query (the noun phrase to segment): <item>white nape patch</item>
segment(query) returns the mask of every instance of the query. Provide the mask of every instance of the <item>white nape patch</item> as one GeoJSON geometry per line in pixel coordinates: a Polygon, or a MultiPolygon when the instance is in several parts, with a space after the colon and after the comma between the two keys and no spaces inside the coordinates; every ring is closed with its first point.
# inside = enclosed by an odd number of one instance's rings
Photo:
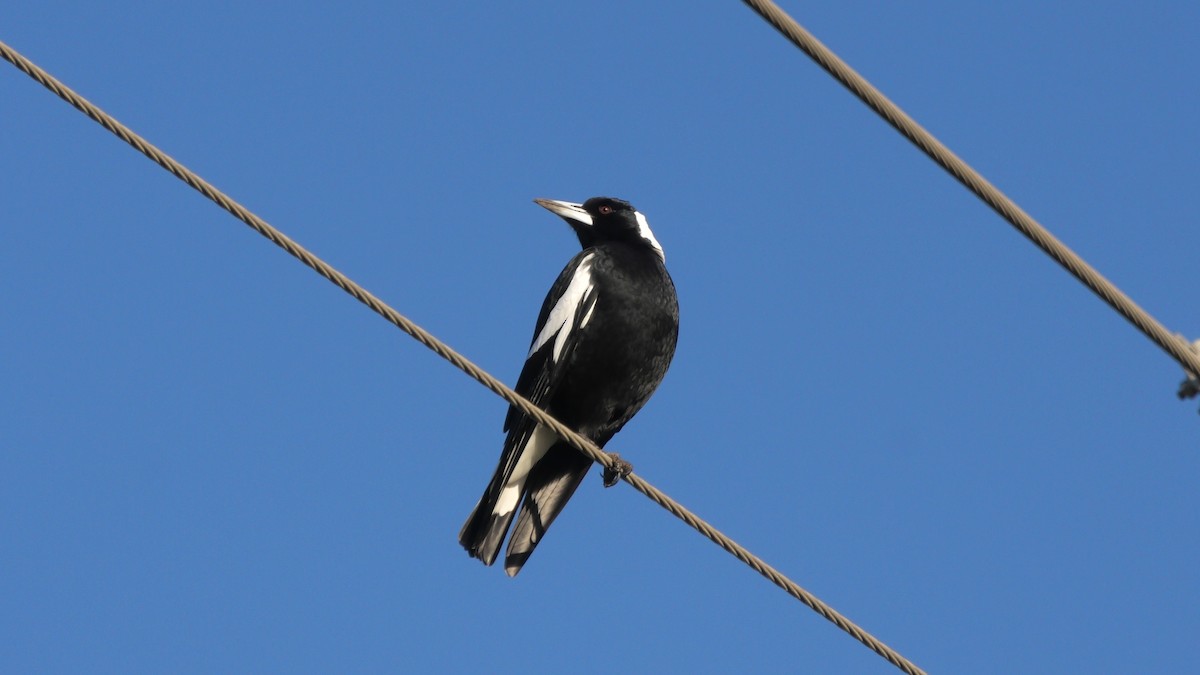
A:
{"type": "Polygon", "coordinates": [[[635,218],[638,224],[640,236],[649,243],[655,250],[661,259],[665,262],[665,253],[662,247],[655,237],[649,226],[647,219],[642,213],[635,211],[635,218]]]}
{"type": "Polygon", "coordinates": [[[508,480],[499,494],[493,514],[506,514],[511,512],[516,508],[523,487],[529,472],[535,464],[543,458],[547,451],[557,439],[557,435],[542,425],[538,425],[524,446],[518,453],[518,459],[508,480]]]}
{"type": "Polygon", "coordinates": [[[591,266],[595,253],[588,253],[581,261],[565,291],[552,308],[542,329],[536,338],[530,350],[529,356],[535,353],[556,336],[553,352],[553,360],[557,363],[568,335],[572,328],[570,324],[578,309],[594,291],[591,276],[591,266]]]}

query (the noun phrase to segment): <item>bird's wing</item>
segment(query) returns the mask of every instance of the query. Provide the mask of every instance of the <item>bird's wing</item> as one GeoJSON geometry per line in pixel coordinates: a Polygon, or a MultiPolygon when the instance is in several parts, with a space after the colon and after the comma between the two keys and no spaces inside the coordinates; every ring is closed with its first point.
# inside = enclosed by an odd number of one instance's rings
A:
{"type": "MultiPolygon", "coordinates": [[[[531,347],[515,390],[543,409],[552,398],[583,330],[591,316],[597,297],[591,274],[594,251],[585,251],[573,258],[559,276],[543,303],[531,347]]],[[[531,472],[558,438],[514,407],[510,407],[504,427],[508,433],[498,467],[482,498],[460,533],[460,542],[473,555],[490,564],[494,561],[531,472]]]]}
{"type": "MultiPolygon", "coordinates": [[[[515,391],[542,408],[551,399],[564,371],[563,364],[569,363],[580,334],[590,318],[597,298],[591,272],[595,251],[584,251],[571,260],[561,273],[545,299],[539,315],[529,352],[515,387],[515,391]]],[[[503,429],[511,433],[520,423],[528,418],[514,406],[510,406],[503,429]]]]}

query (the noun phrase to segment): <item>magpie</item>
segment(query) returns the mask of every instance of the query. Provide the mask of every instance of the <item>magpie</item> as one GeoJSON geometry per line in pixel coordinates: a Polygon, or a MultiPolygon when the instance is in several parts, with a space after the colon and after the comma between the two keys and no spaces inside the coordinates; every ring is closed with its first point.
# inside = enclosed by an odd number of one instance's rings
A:
{"type": "MultiPolygon", "coordinates": [[[[665,256],[644,215],[624,200],[597,196],[581,204],[545,199],[533,201],[564,219],[576,234],[583,250],[572,258],[559,275],[542,304],[530,349],[514,390],[602,448],[646,403],[665,375],[674,354],[678,333],[678,304],[674,284],[665,267],[665,256]]],[[[507,575],[515,577],[590,469],[593,461],[511,405],[503,426],[507,434],[499,464],[485,492],[461,530],[458,539],[470,555],[492,565],[520,505],[520,513],[510,538],[504,565],[507,575]]]]}

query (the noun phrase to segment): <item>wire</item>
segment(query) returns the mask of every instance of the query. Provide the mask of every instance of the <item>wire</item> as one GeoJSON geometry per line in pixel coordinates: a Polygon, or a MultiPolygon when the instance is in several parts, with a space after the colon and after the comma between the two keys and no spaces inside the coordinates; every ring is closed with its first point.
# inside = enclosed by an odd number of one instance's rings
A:
{"type": "Polygon", "coordinates": [[[770,0],[742,0],[751,8],[903,135],[1107,303],[1176,360],[1194,377],[1200,377],[1200,353],[1193,351],[1185,340],[1171,332],[1065,245],[1003,193],[957,156],[816,38],[770,0]]]}
{"type": "Polygon", "coordinates": [[[640,492],[850,635],[910,675],[923,675],[924,671],[674,500],[635,474],[624,471],[620,462],[512,390],[497,379],[292,240],[106,113],[79,95],[0,40],[0,56],[174,175],[384,318],[520,410],[552,430],[564,440],[609,471],[613,471],[640,492]]]}

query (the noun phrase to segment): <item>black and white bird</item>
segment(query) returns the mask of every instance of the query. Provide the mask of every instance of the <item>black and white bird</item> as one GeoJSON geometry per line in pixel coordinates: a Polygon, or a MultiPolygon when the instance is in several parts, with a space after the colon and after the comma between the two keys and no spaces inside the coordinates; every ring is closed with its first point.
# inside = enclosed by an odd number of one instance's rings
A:
{"type": "MultiPolygon", "coordinates": [[[[514,390],[602,448],[646,403],[665,375],[675,350],[678,332],[678,305],[674,285],[665,267],[665,254],[643,215],[625,201],[597,196],[581,204],[543,199],[534,201],[568,221],[584,249],[571,259],[550,290],[540,310],[532,343],[514,390]]],[[[504,570],[515,577],[587,473],[593,461],[511,406],[503,426],[507,436],[498,466],[484,494],[462,528],[458,539],[471,556],[492,565],[519,506],[521,511],[509,540],[504,570]]]]}

